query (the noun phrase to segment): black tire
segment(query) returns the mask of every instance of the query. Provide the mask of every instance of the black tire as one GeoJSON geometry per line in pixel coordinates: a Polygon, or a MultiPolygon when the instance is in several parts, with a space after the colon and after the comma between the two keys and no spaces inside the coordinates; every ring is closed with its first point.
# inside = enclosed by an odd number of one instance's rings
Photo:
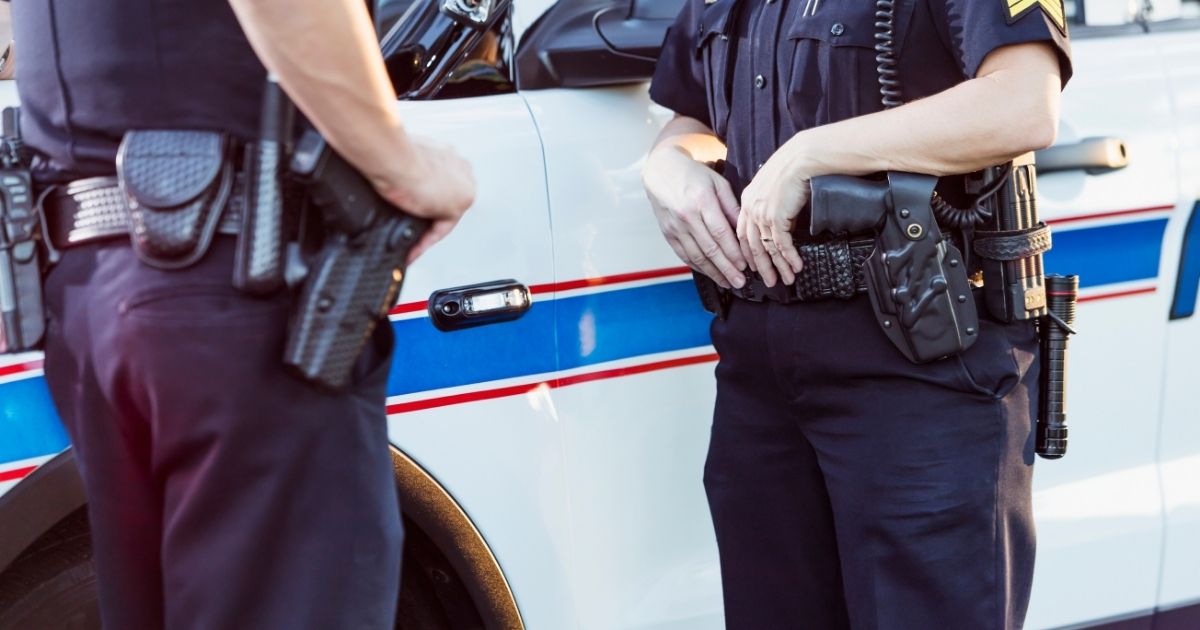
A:
{"type": "Polygon", "coordinates": [[[34,543],[0,578],[0,630],[54,629],[59,630],[94,630],[101,627],[96,597],[96,581],[86,516],[81,510],[66,519],[34,543]]]}
{"type": "Polygon", "coordinates": [[[409,521],[405,520],[405,541],[402,574],[395,630],[483,630],[484,624],[464,584],[445,557],[428,536],[409,521]]]}
{"type": "MultiPolygon", "coordinates": [[[[96,580],[86,513],[82,510],[69,517],[35,542],[0,578],[0,630],[99,630],[101,626],[97,599],[96,580]]],[[[398,597],[397,630],[475,630],[485,628],[464,585],[436,546],[415,526],[406,521],[406,539],[401,590],[398,597]]]]}

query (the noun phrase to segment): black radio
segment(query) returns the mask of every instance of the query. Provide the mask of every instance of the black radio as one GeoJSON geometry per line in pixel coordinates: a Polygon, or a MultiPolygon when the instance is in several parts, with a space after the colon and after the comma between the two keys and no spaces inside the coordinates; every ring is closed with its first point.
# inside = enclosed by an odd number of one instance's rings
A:
{"type": "Polygon", "coordinates": [[[20,140],[18,128],[19,112],[16,108],[6,108],[2,113],[4,135],[0,148],[0,353],[14,353],[34,350],[40,347],[45,330],[45,316],[42,291],[42,258],[39,243],[39,218],[33,192],[32,179],[20,140]]]}

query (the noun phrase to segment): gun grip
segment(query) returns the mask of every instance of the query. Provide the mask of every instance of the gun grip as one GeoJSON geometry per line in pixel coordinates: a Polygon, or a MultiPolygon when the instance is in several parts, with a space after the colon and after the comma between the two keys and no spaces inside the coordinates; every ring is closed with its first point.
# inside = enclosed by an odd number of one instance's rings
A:
{"type": "Polygon", "coordinates": [[[811,221],[810,232],[814,237],[826,231],[833,234],[862,232],[876,229],[883,219],[887,206],[889,190],[887,183],[863,178],[841,175],[818,176],[811,180],[811,221]]]}

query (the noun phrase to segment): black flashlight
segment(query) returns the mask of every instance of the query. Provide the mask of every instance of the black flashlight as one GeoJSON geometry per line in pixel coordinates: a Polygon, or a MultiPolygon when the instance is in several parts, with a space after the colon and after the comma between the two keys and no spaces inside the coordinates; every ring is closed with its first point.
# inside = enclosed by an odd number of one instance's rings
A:
{"type": "Polygon", "coordinates": [[[1067,453],[1068,433],[1065,394],[1066,389],[1068,337],[1073,331],[1078,293],[1078,276],[1046,275],[1045,280],[1047,303],[1047,315],[1041,319],[1041,343],[1042,359],[1040,405],[1035,448],[1037,454],[1046,459],[1059,459],[1067,453]]]}

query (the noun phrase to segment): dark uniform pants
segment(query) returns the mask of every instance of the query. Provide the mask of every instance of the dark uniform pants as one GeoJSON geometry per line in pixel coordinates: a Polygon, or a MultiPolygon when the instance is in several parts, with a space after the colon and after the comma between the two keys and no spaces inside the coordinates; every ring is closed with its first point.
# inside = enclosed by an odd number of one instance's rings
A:
{"type": "Polygon", "coordinates": [[[265,628],[391,628],[398,590],[402,536],[385,423],[385,383],[390,362],[391,330],[383,325],[360,364],[355,387],[343,396],[320,393],[285,373],[281,360],[290,297],[283,293],[265,299],[248,298],[231,289],[232,239],[221,237],[202,263],[183,271],[163,272],[140,263],[127,243],[115,242],[69,249],[47,279],[47,301],[51,317],[44,367],[54,401],[71,435],[87,492],[103,625],[110,630],[265,628]]]}
{"type": "Polygon", "coordinates": [[[925,365],[909,364],[880,331],[865,296],[853,300],[787,305],[734,301],[727,320],[713,322],[713,341],[721,357],[717,370],[718,393],[705,481],[720,550],[727,626],[732,629],[997,630],[1021,627],[1027,606],[1036,544],[1031,512],[1032,428],[1038,381],[1036,333],[1032,324],[982,324],[981,337],[965,355],[925,365]]]}

